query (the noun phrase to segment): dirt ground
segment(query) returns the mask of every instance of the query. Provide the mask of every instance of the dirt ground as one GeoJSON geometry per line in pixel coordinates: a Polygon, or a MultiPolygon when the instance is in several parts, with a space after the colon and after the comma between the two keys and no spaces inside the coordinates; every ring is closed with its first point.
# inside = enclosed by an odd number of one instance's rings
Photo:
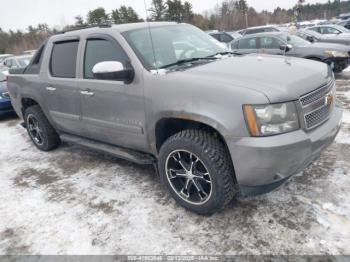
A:
{"type": "Polygon", "coordinates": [[[162,187],[152,167],[142,167],[105,155],[79,147],[65,144],[55,151],[47,153],[38,151],[30,141],[26,131],[19,125],[20,121],[13,117],[0,120],[0,254],[174,254],[178,255],[191,254],[224,254],[228,255],[245,254],[350,254],[350,81],[350,72],[337,76],[338,94],[346,109],[341,131],[335,142],[322,156],[319,160],[302,173],[295,176],[274,192],[257,197],[241,198],[233,202],[225,210],[210,217],[199,216],[178,207],[162,187]]]}

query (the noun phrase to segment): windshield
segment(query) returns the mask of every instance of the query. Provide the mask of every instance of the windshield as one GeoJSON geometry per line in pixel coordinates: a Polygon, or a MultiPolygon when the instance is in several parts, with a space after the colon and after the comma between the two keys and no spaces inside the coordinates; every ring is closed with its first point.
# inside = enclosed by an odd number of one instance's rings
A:
{"type": "Polygon", "coordinates": [[[6,81],[6,75],[0,71],[0,82],[2,82],[6,81]]]}
{"type": "Polygon", "coordinates": [[[290,44],[297,47],[301,47],[310,45],[311,43],[307,41],[300,37],[293,35],[289,35],[286,37],[287,39],[288,44],[290,44]]]}
{"type": "Polygon", "coordinates": [[[25,57],[21,58],[17,58],[19,59],[17,60],[20,66],[21,67],[25,67],[29,65],[31,58],[32,57],[25,57]]]}
{"type": "Polygon", "coordinates": [[[171,65],[181,60],[187,60],[198,58],[203,58],[227,51],[227,49],[223,48],[217,40],[195,27],[190,25],[179,24],[177,25],[173,25],[139,29],[130,31],[123,33],[124,36],[136,53],[147,69],[157,69],[171,65]]]}

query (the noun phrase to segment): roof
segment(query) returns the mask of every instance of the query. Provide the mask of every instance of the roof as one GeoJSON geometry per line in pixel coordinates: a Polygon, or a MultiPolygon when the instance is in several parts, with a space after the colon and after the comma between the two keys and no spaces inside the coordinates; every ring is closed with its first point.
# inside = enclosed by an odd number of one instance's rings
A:
{"type": "Polygon", "coordinates": [[[240,39],[249,38],[263,36],[281,36],[288,35],[288,33],[286,32],[261,32],[263,33],[258,33],[245,35],[240,38],[240,39]]]}
{"type": "Polygon", "coordinates": [[[101,33],[105,32],[106,33],[110,31],[110,30],[114,30],[120,32],[120,33],[133,30],[149,28],[164,26],[175,25],[179,23],[173,22],[140,22],[138,23],[118,24],[113,24],[109,25],[105,24],[93,26],[90,26],[85,28],[71,29],[73,30],[64,31],[58,34],[51,37],[52,41],[60,40],[63,38],[76,37],[80,35],[81,34],[86,34],[101,33]]]}
{"type": "Polygon", "coordinates": [[[270,27],[274,28],[278,28],[274,25],[264,25],[266,26],[262,26],[250,27],[242,30],[260,29],[261,28],[272,28],[270,27]]]}
{"type": "Polygon", "coordinates": [[[170,25],[175,25],[179,23],[173,22],[140,22],[138,23],[118,24],[113,24],[109,26],[104,25],[100,26],[99,25],[93,26],[87,28],[83,28],[75,30],[74,29],[70,31],[64,32],[63,33],[68,35],[71,34],[76,34],[80,32],[90,31],[103,30],[109,30],[113,29],[122,32],[133,30],[146,28],[151,27],[165,26],[170,25]]]}

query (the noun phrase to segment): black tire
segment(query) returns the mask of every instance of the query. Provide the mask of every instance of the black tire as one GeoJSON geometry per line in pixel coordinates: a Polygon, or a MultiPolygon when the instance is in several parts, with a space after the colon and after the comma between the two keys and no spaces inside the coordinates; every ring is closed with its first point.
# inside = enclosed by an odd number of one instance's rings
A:
{"type": "Polygon", "coordinates": [[[30,107],[25,110],[24,118],[26,126],[27,131],[31,139],[37,148],[43,151],[49,151],[54,149],[58,147],[61,142],[59,136],[55,130],[49,122],[44,114],[41,109],[39,105],[35,105],[30,107]],[[33,121],[37,121],[37,124],[40,130],[40,135],[41,139],[36,139],[34,132],[30,130],[33,129],[33,121]]]}
{"type": "MultiPolygon", "coordinates": [[[[212,214],[222,209],[233,199],[237,192],[234,171],[230,156],[222,142],[210,133],[202,130],[185,130],[170,137],[162,146],[159,153],[158,166],[161,181],[168,189],[172,197],[176,200],[178,204],[190,210],[199,214],[208,215],[212,214]],[[210,187],[210,195],[206,190],[207,196],[205,202],[196,204],[188,202],[189,198],[185,199],[183,194],[183,189],[180,193],[174,184],[174,178],[178,180],[179,187],[184,186],[187,182],[188,177],[185,178],[181,176],[183,183],[180,179],[177,172],[172,178],[174,169],[170,169],[169,164],[172,158],[173,163],[181,163],[176,160],[179,151],[180,155],[189,153],[192,163],[190,169],[192,173],[192,168],[194,159],[199,158],[194,163],[201,163],[195,165],[201,165],[206,169],[208,174],[206,180],[211,180],[210,187]]],[[[203,190],[198,191],[198,180],[195,184],[192,176],[192,186],[187,192],[187,196],[193,192],[201,195],[200,191],[205,191],[204,187],[206,182],[201,177],[202,185],[200,188],[203,190]]],[[[183,162],[186,162],[184,158],[183,162]]]]}

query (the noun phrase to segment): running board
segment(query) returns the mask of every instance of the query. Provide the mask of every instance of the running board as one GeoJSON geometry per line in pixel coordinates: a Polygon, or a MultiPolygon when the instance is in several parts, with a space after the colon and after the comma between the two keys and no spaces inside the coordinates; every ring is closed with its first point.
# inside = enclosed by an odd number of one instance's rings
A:
{"type": "Polygon", "coordinates": [[[60,139],[65,142],[79,145],[95,150],[100,151],[131,162],[138,164],[144,165],[155,164],[156,162],[155,158],[151,155],[146,153],[141,152],[110,145],[96,141],[72,135],[65,134],[61,134],[60,139]]]}

